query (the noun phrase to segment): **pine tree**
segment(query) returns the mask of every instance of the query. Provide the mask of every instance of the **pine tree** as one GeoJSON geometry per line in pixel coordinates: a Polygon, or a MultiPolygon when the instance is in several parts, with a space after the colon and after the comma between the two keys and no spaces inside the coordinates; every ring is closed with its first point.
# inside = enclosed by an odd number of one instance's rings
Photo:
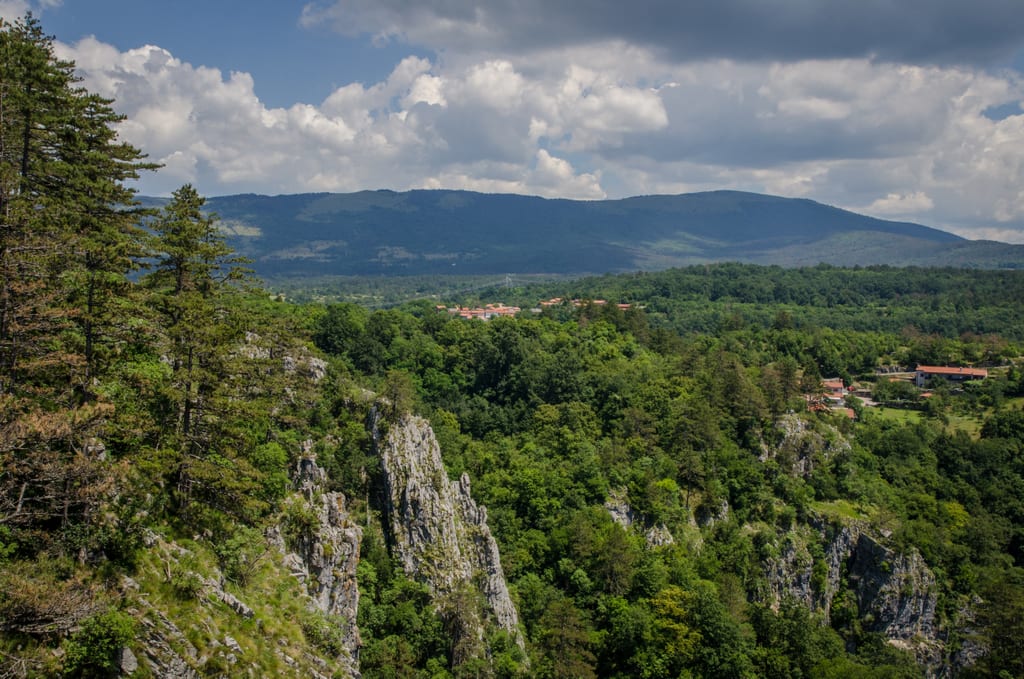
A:
{"type": "Polygon", "coordinates": [[[123,183],[138,176],[139,171],[154,168],[137,148],[117,140],[116,125],[124,118],[113,111],[112,102],[78,87],[73,63],[56,59],[51,38],[44,34],[38,21],[30,15],[14,24],[0,24],[0,270],[4,274],[0,280],[0,391],[10,391],[15,384],[73,385],[80,395],[89,393],[92,381],[101,371],[101,346],[113,343],[119,309],[131,288],[127,277],[143,254],[133,191],[123,183]]]}
{"type": "Polygon", "coordinates": [[[245,260],[234,256],[216,227],[217,218],[203,213],[204,200],[190,184],[175,191],[170,201],[152,223],[154,253],[158,261],[144,282],[153,291],[153,306],[161,320],[165,338],[164,354],[171,367],[172,378],[168,395],[172,407],[163,424],[176,463],[171,471],[182,509],[187,513],[196,498],[228,513],[245,513],[255,471],[236,448],[226,427],[230,426],[231,414],[239,409],[240,397],[232,389],[233,362],[239,361],[237,351],[245,335],[233,284],[245,280],[248,272],[241,265],[245,260]]]}
{"type": "Polygon", "coordinates": [[[0,393],[10,393],[19,385],[38,381],[44,372],[77,364],[73,357],[60,355],[52,340],[66,324],[65,315],[55,307],[60,299],[51,276],[60,259],[59,252],[67,243],[50,208],[58,202],[59,183],[56,176],[60,162],[60,136],[74,81],[71,64],[55,59],[51,44],[36,21],[29,17],[14,24],[0,24],[0,115],[0,393]]]}
{"type": "Polygon", "coordinates": [[[138,301],[127,275],[138,268],[146,253],[144,248],[145,232],[137,225],[144,212],[134,202],[134,190],[126,187],[124,181],[137,178],[140,170],[155,169],[154,165],[142,162],[140,152],[132,146],[118,141],[114,126],[124,118],[114,112],[108,99],[86,94],[75,98],[74,102],[80,109],[75,126],[68,130],[66,144],[66,166],[69,170],[65,184],[67,196],[62,202],[73,250],[65,282],[69,290],[68,298],[80,333],[87,382],[101,375],[108,362],[116,356],[115,348],[131,340],[132,329],[124,324],[138,301]]]}
{"type": "MultiPolygon", "coordinates": [[[[31,535],[47,535],[47,529],[97,521],[98,507],[113,491],[113,467],[95,454],[102,448],[96,441],[113,409],[89,393],[99,364],[97,347],[108,337],[111,304],[132,287],[126,278],[141,241],[133,220],[132,192],[122,183],[149,166],[136,148],[118,141],[115,128],[120,119],[107,101],[78,87],[73,63],[56,59],[52,39],[44,34],[38,21],[30,15],[14,23],[0,22],[0,470],[0,523],[31,535]]],[[[47,546],[34,537],[25,543],[35,550],[47,546]]]]}
{"type": "Polygon", "coordinates": [[[238,329],[231,326],[229,310],[222,304],[226,282],[240,279],[244,274],[216,227],[216,218],[202,213],[205,201],[190,184],[174,192],[172,199],[153,223],[154,245],[158,260],[153,272],[147,278],[147,285],[157,293],[154,302],[167,336],[167,353],[172,366],[179,410],[176,416],[175,430],[186,439],[193,438],[202,417],[205,401],[223,375],[224,344],[238,339],[238,329]]]}

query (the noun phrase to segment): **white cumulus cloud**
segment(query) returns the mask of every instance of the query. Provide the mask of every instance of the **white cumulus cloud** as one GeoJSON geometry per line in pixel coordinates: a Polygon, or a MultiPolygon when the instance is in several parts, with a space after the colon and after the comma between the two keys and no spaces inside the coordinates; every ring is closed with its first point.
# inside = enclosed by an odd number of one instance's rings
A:
{"type": "MultiPolygon", "coordinates": [[[[120,133],[166,167],[140,184],[145,193],[167,193],[185,181],[195,182],[203,193],[337,191],[446,187],[587,199],[726,188],[806,197],[879,216],[918,221],[964,234],[1024,234],[1024,112],[1024,84],[1019,73],[956,65],[895,63],[866,57],[759,61],[713,58],[678,62],[661,51],[614,38],[565,46],[547,45],[522,55],[516,51],[452,52],[435,59],[407,56],[381,81],[344,84],[320,102],[298,102],[286,108],[269,107],[257,97],[252,75],[188,64],[156,45],[122,51],[91,38],[60,47],[60,56],[75,59],[87,87],[115,99],[117,109],[129,116],[120,133]]],[[[492,31],[493,17],[469,12],[456,18],[480,31],[492,31]]],[[[403,31],[385,11],[374,24],[382,35],[403,31]]],[[[315,11],[336,13],[342,5],[330,5],[315,11]]],[[[362,3],[359,12],[373,12],[373,3],[362,3]]]]}
{"type": "Polygon", "coordinates": [[[864,211],[877,215],[896,216],[911,214],[918,214],[930,210],[934,207],[934,203],[928,195],[920,190],[910,194],[901,194],[891,193],[874,201],[864,211]]]}

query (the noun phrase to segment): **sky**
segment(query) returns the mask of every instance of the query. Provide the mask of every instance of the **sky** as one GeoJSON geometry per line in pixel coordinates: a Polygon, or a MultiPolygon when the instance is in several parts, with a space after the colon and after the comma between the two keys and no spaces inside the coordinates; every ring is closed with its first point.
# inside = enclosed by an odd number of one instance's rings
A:
{"type": "Polygon", "coordinates": [[[0,17],[11,19],[31,10],[56,39],[59,56],[74,60],[86,88],[113,99],[115,109],[127,116],[118,133],[164,167],[139,179],[141,194],[165,195],[187,182],[207,196],[246,193],[348,192],[369,189],[450,188],[585,200],[730,189],[806,198],[882,218],[922,223],[969,237],[1024,244],[1024,0],[490,0],[0,0],[0,17]]]}

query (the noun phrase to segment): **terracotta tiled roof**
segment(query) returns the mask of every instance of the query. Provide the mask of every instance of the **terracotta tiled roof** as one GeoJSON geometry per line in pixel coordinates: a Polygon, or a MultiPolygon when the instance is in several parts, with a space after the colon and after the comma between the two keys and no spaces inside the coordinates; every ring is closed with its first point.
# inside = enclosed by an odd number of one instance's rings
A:
{"type": "Polygon", "coordinates": [[[916,372],[938,375],[961,375],[984,378],[988,377],[988,370],[982,369],[961,367],[939,366],[929,366],[919,365],[916,372]]]}

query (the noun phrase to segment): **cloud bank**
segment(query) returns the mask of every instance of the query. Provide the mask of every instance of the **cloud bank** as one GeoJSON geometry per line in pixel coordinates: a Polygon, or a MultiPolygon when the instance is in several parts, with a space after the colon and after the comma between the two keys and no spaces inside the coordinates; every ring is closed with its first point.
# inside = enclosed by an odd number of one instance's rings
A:
{"type": "Polygon", "coordinates": [[[577,3],[536,0],[451,0],[428,3],[411,0],[320,0],[306,4],[302,20],[309,25],[331,23],[341,34],[371,33],[378,40],[397,39],[434,48],[463,52],[499,51],[526,54],[542,49],[619,41],[652,49],[675,62],[715,59],[786,61],[872,57],[881,60],[916,63],[981,63],[1015,53],[1024,39],[1024,13],[1017,0],[861,0],[857,2],[808,2],[804,0],[719,0],[715,2],[680,2],[676,0],[646,0],[629,4],[616,0],[587,0],[577,3]]]}
{"type": "Polygon", "coordinates": [[[729,188],[805,197],[888,218],[918,221],[966,235],[1024,242],[1024,109],[1024,82],[1019,71],[1001,67],[998,62],[1024,43],[1020,3],[989,0],[973,3],[865,0],[855,12],[822,14],[816,3],[742,0],[701,8],[686,3],[646,2],[648,11],[618,2],[591,1],[586,12],[538,2],[404,3],[393,0],[350,0],[307,6],[301,18],[308,26],[331,24],[349,33],[429,47],[435,57],[402,59],[384,81],[340,86],[322,101],[270,109],[256,95],[252,75],[187,64],[156,45],[120,51],[93,38],[61,47],[61,56],[75,59],[88,87],[112,98],[128,118],[120,132],[166,168],[141,183],[147,193],[167,193],[188,180],[210,195],[238,192],[354,191],[369,188],[456,188],[584,199],[729,188]]]}

